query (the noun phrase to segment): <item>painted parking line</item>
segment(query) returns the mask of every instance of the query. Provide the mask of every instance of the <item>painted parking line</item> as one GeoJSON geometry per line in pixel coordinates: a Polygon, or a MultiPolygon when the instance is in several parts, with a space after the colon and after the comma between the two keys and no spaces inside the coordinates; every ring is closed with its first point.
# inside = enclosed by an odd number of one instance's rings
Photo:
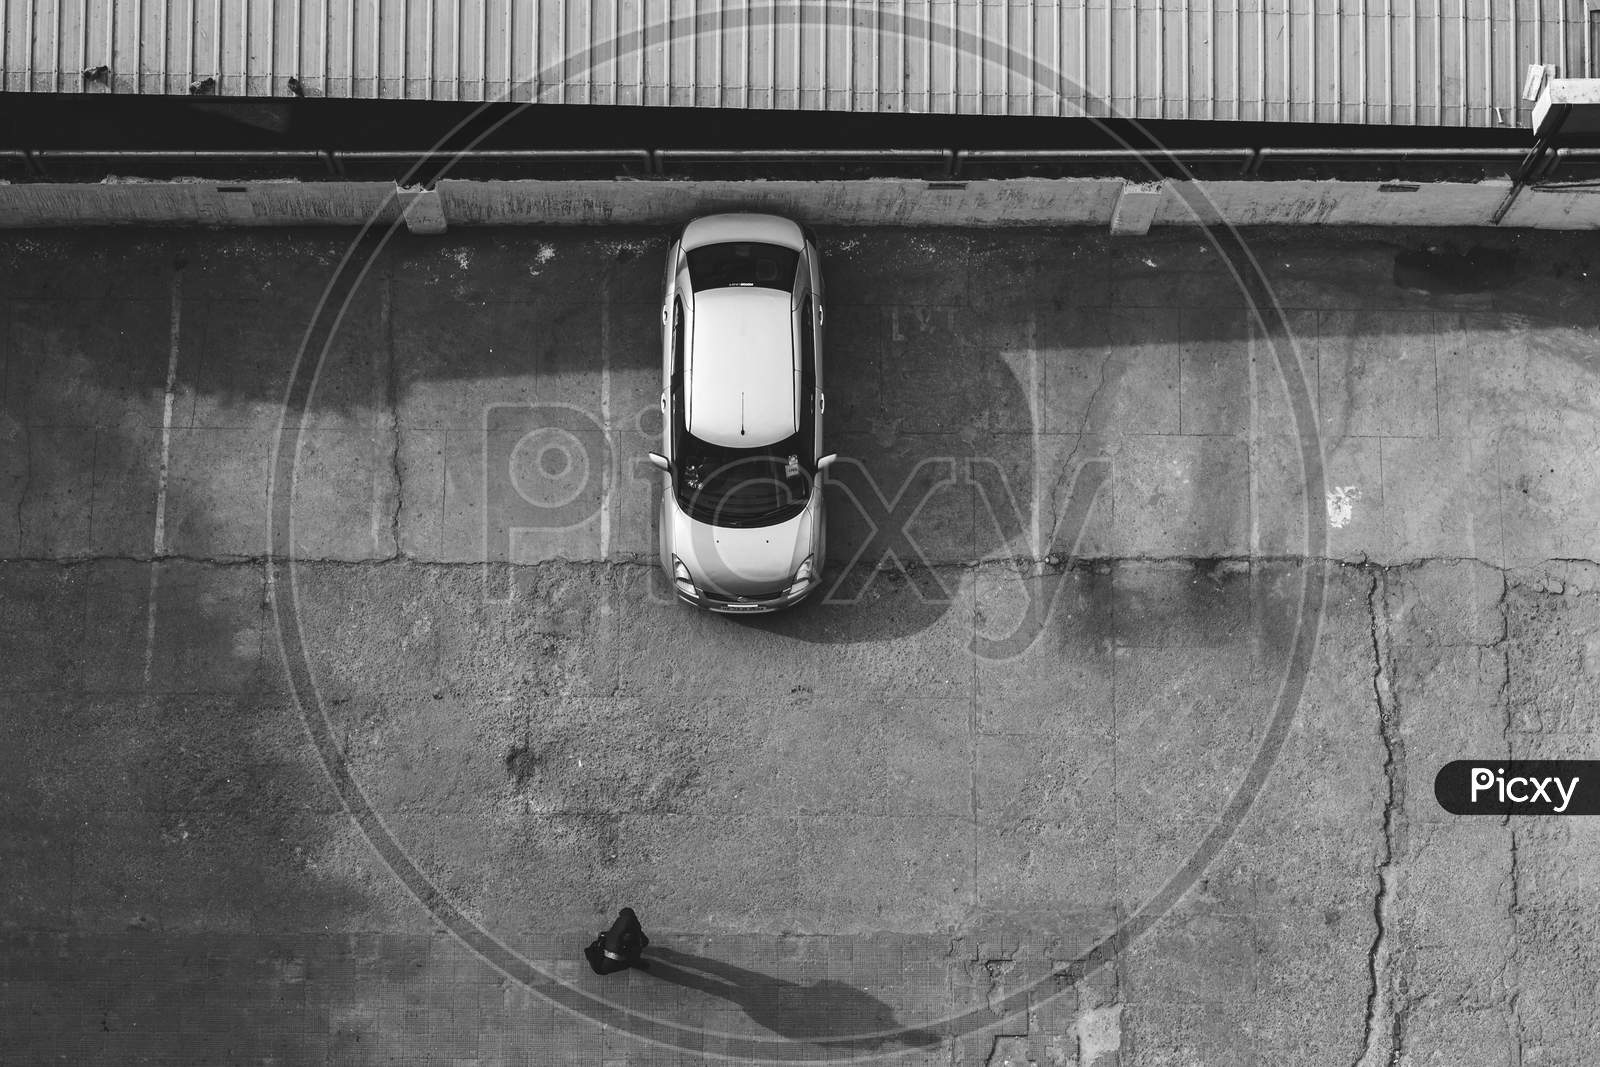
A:
{"type": "Polygon", "coordinates": [[[156,629],[156,608],[159,571],[156,561],[165,556],[165,515],[171,451],[171,442],[176,376],[179,353],[181,326],[182,268],[174,272],[171,290],[169,348],[169,358],[164,391],[160,458],[152,548],[143,667],[143,681],[147,688],[152,676],[153,651],[156,629]]]}

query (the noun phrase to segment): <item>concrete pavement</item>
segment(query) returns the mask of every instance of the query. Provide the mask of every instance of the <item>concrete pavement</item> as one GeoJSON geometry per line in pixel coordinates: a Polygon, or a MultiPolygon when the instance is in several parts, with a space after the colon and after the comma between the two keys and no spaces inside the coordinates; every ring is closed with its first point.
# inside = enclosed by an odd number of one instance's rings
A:
{"type": "Polygon", "coordinates": [[[1433,772],[1451,758],[1587,755],[1595,727],[1600,300],[1587,236],[1467,231],[1263,230],[1244,234],[1291,331],[1271,344],[1219,249],[1189,229],[1118,241],[1085,231],[827,230],[828,275],[828,430],[845,458],[830,494],[835,584],[825,602],[754,623],[696,616],[668,601],[653,568],[655,478],[637,462],[659,432],[657,317],[664,232],[546,228],[398,238],[334,291],[349,300],[313,381],[293,363],[348,241],[326,231],[22,233],[0,256],[4,317],[0,523],[1,934],[2,1062],[671,1063],[850,1060],[942,1064],[1586,1062],[1600,1041],[1591,1005],[1563,991],[1592,987],[1593,832],[1583,819],[1456,819],[1432,800],[1433,772]],[[637,908],[665,965],[601,981],[578,952],[621,903],[637,908]],[[296,562],[268,569],[270,476],[293,471],[292,505],[278,531],[296,562]],[[1477,279],[1429,249],[1487,248],[1510,269],[1477,279]],[[1319,590],[1315,654],[1293,659],[1305,590],[1319,590]],[[1138,930],[1087,973],[1072,962],[1118,930],[1138,930]],[[286,402],[304,428],[296,450],[280,448],[286,402]],[[1306,441],[1326,455],[1325,477],[1307,482],[1306,441]],[[1301,695],[1278,715],[1285,678],[1301,695]]]}

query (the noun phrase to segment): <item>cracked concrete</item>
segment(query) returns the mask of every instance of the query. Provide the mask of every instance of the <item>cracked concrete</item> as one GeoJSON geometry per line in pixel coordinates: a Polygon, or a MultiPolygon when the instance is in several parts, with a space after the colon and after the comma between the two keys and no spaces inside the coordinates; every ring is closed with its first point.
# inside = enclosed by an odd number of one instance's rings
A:
{"type": "Polygon", "coordinates": [[[199,1060],[220,1038],[302,1062],[356,1063],[389,1055],[490,1062],[701,1062],[717,1040],[764,1040],[822,1057],[830,1038],[901,1026],[904,1042],[845,1050],[915,1064],[1166,1064],[1587,1063],[1600,1040],[1593,1008],[1569,993],[1600,980],[1584,945],[1600,864],[1582,822],[1452,819],[1431,798],[1432,771],[1454,757],[1578,755],[1593,741],[1600,641],[1593,447],[1599,436],[1597,312],[1584,238],[1544,235],[1530,275],[1491,295],[1400,292],[1388,285],[1395,250],[1438,232],[1255,233],[1319,394],[1327,483],[1363,489],[1319,553],[1297,524],[1326,510],[1298,467],[1299,435],[1232,281],[1192,232],[1128,240],[1071,232],[870,231],[822,235],[830,267],[830,434],[862,466],[851,489],[922,493],[918,511],[835,508],[833,551],[891,550],[908,566],[857,566],[837,602],[746,624],[688,614],[657,586],[650,480],[623,476],[655,434],[657,233],[609,246],[555,229],[399,241],[350,305],[306,409],[293,541],[302,646],[342,768],[442,900],[561,980],[533,994],[442,934],[349,819],[292,703],[266,587],[266,483],[289,365],[339,247],[330,234],[42,234],[28,256],[0,253],[8,303],[3,404],[20,441],[47,429],[59,455],[3,485],[18,513],[49,496],[51,531],[0,559],[0,705],[4,705],[2,1011],[30,1021],[19,1058],[199,1060]],[[1161,919],[1075,988],[1070,965],[1174,877],[1237,789],[1273,708],[1304,577],[1327,575],[1321,635],[1278,760],[1242,822],[1161,919]],[[495,498],[484,457],[520,462],[483,417],[497,403],[602,412],[601,351],[610,370],[606,432],[582,439],[617,477],[591,484],[517,466],[523,484],[600,507],[542,532],[515,497],[495,498]],[[635,974],[592,984],[574,951],[620,902],[639,908],[655,944],[741,971],[741,997],[635,974]],[[166,305],[174,249],[187,259],[176,375],[169,550],[149,557],[154,441],[168,365],[166,305]],[[561,982],[688,1026],[710,1043],[670,1053],[555,1007],[561,982]],[[1048,487],[1102,456],[1114,466],[1071,559],[1032,541],[1065,511],[1048,487]],[[974,479],[919,483],[927,456],[999,470],[1015,513],[985,514],[974,479]],[[486,596],[484,514],[503,502],[510,599],[486,596]],[[1043,602],[1052,608],[1004,657],[974,651],[1043,602]],[[149,684],[142,675],[151,568],[160,568],[149,684]],[[202,1012],[187,959],[217,961],[202,1012]],[[118,977],[122,959],[142,961],[141,988],[118,977]]]}
{"type": "Polygon", "coordinates": [[[1383,745],[1383,797],[1381,854],[1376,865],[1378,887],[1374,895],[1373,912],[1375,931],[1369,957],[1371,988],[1367,1004],[1362,1054],[1354,1067],[1375,1067],[1398,1060],[1403,1054],[1404,1012],[1392,968],[1389,930],[1392,924],[1395,889],[1394,860],[1397,828],[1404,821],[1404,743],[1398,731],[1400,708],[1389,683],[1387,620],[1378,607],[1385,574],[1381,571],[1374,573],[1368,599],[1371,618],[1374,694],[1378,711],[1378,727],[1383,745]]]}
{"type": "MultiPolygon", "coordinates": [[[[1509,892],[1508,912],[1511,922],[1501,981],[1506,990],[1505,1006],[1510,1034],[1516,1053],[1515,1064],[1522,1067],[1527,1042],[1519,1005],[1520,993],[1508,976],[1518,951],[1518,933],[1519,909],[1517,835],[1511,816],[1507,815],[1504,820],[1510,855],[1506,881],[1509,892]]],[[[1516,758],[1516,746],[1514,738],[1514,721],[1510,701],[1512,686],[1512,653],[1511,624],[1508,603],[1512,588],[1509,576],[1503,573],[1501,593],[1497,604],[1501,620],[1501,629],[1496,642],[1503,663],[1498,702],[1505,709],[1503,736],[1508,760],[1516,758]]]]}
{"type": "Polygon", "coordinates": [[[381,328],[384,341],[385,389],[385,407],[388,413],[388,430],[392,438],[392,450],[391,465],[394,501],[390,532],[392,547],[391,557],[399,558],[402,554],[402,515],[405,497],[401,454],[400,391],[394,354],[392,299],[392,278],[384,277],[383,282],[383,299],[381,313],[381,328]]]}

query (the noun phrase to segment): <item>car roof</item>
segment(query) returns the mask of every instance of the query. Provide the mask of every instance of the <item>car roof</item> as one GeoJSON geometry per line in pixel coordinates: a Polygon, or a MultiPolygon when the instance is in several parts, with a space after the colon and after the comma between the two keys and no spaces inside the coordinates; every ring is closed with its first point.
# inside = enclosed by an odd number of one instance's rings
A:
{"type": "Polygon", "coordinates": [[[790,293],[757,287],[732,287],[701,291],[694,296],[695,309],[691,352],[687,368],[686,422],[689,433],[720,447],[749,448],[774,444],[798,431],[790,293]]]}

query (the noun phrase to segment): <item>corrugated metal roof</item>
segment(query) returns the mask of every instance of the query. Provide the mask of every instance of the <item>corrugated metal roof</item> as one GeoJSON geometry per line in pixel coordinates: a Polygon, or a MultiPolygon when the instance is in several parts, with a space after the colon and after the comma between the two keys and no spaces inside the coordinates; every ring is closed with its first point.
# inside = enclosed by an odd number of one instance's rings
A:
{"type": "Polygon", "coordinates": [[[287,95],[292,77],[311,95],[816,109],[1388,123],[1486,126],[1515,124],[1527,105],[1518,96],[1529,64],[1552,63],[1562,76],[1594,76],[1600,55],[1600,0],[1082,0],[1078,2],[866,0],[737,5],[710,0],[412,0],[0,0],[5,90],[42,92],[186,93],[192,83],[214,77],[218,93],[230,96],[287,95]],[[103,65],[101,81],[83,74],[103,65]]]}

